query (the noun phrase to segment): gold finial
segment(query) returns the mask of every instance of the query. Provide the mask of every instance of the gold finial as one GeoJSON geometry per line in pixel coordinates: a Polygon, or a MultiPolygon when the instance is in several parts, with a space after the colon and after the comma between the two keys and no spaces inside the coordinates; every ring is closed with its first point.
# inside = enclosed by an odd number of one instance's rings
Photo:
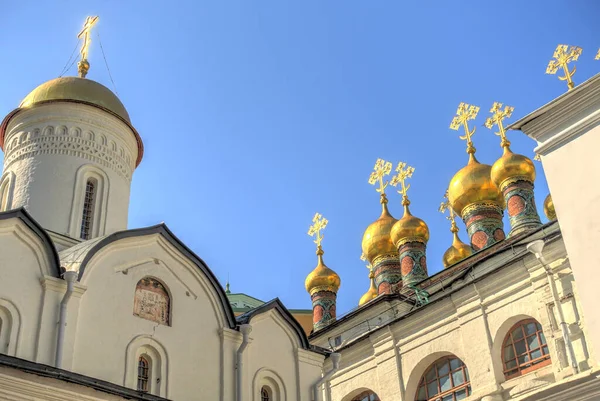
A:
{"type": "Polygon", "coordinates": [[[595,57],[595,60],[600,60],[600,47],[595,57]]]}
{"type": "Polygon", "coordinates": [[[444,195],[444,201],[440,203],[439,212],[440,212],[444,214],[447,210],[449,213],[449,215],[445,217],[450,221],[451,221],[451,230],[449,230],[453,233],[457,233],[459,230],[457,224],[456,226],[455,218],[455,214],[452,208],[449,203],[448,196],[448,191],[446,191],[444,195]]]}
{"type": "Polygon", "coordinates": [[[533,159],[533,160],[541,162],[541,158],[540,154],[538,154],[536,153],[533,159]]]}
{"type": "Polygon", "coordinates": [[[321,245],[323,238],[321,231],[325,229],[328,223],[328,220],[322,217],[321,213],[316,213],[312,220],[313,224],[309,228],[308,235],[315,238],[314,242],[317,244],[317,253],[322,252],[321,245]]]}
{"type": "Polygon", "coordinates": [[[511,145],[506,136],[506,131],[503,125],[503,120],[507,118],[511,117],[514,107],[506,105],[502,111],[503,104],[499,102],[494,102],[490,112],[493,115],[486,120],[485,125],[487,128],[492,129],[494,125],[498,125],[499,132],[495,133],[497,135],[501,137],[501,147],[507,147],[511,145]]]}
{"type": "Polygon", "coordinates": [[[576,66],[574,66],[572,71],[569,71],[568,64],[572,61],[577,61],[583,49],[576,46],[558,45],[553,55],[554,60],[550,60],[546,72],[548,74],[555,74],[558,70],[558,68],[562,68],[565,76],[558,76],[559,79],[567,82],[569,90],[574,88],[574,84],[572,78],[576,71],[576,66]]]}
{"type": "Polygon", "coordinates": [[[460,139],[467,141],[467,153],[471,154],[475,153],[475,149],[473,145],[471,137],[475,134],[476,128],[474,127],[472,131],[469,129],[468,122],[470,120],[474,120],[478,114],[480,107],[471,105],[461,102],[458,107],[456,115],[453,119],[449,127],[454,130],[459,130],[460,125],[461,127],[462,125],[465,131],[465,136],[459,136],[460,139]]]}
{"type": "Polygon", "coordinates": [[[374,185],[379,184],[379,187],[375,190],[381,194],[382,200],[385,199],[385,189],[389,182],[382,179],[386,176],[390,174],[392,167],[392,163],[381,159],[377,159],[374,169],[370,176],[368,181],[370,185],[374,185]]]}
{"type": "Polygon", "coordinates": [[[91,42],[90,35],[91,28],[97,23],[99,16],[88,16],[81,31],[78,35],[78,39],[83,39],[82,47],[80,51],[81,59],[78,63],[78,70],[80,78],[85,78],[89,70],[90,65],[87,59],[89,48],[91,42]]]}
{"type": "Polygon", "coordinates": [[[399,162],[395,170],[398,174],[393,177],[389,184],[395,187],[399,184],[401,184],[401,188],[398,193],[402,194],[402,204],[406,206],[410,204],[407,196],[407,192],[410,187],[410,184],[406,185],[406,180],[411,177],[415,170],[413,167],[409,166],[404,162],[399,162]]]}

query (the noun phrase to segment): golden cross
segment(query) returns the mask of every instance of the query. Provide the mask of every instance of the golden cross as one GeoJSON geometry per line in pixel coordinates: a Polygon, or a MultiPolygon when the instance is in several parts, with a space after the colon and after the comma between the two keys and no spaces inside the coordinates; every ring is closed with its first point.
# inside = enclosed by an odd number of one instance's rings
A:
{"type": "Polygon", "coordinates": [[[476,129],[475,126],[472,131],[469,129],[468,122],[470,120],[474,120],[478,114],[480,107],[471,105],[461,102],[458,107],[456,115],[453,119],[451,123],[450,128],[454,130],[459,130],[459,127],[462,125],[465,131],[465,136],[459,136],[460,139],[467,141],[467,153],[474,153],[475,149],[473,146],[471,138],[474,134],[476,129]]]}
{"type": "Polygon", "coordinates": [[[392,167],[392,163],[381,159],[377,159],[374,169],[369,178],[369,184],[375,185],[379,182],[379,187],[375,190],[383,195],[388,184],[388,180],[384,182],[383,177],[389,175],[391,171],[392,167]]]}
{"type": "Polygon", "coordinates": [[[600,60],[600,47],[595,57],[595,60],[600,60]]]}
{"type": "Polygon", "coordinates": [[[320,250],[323,237],[321,230],[325,229],[328,223],[328,220],[322,217],[321,213],[316,213],[312,220],[313,224],[309,228],[308,235],[315,238],[314,242],[320,250]]]}
{"type": "Polygon", "coordinates": [[[514,107],[510,106],[505,106],[503,111],[502,108],[503,104],[498,102],[494,102],[490,112],[493,115],[486,120],[485,125],[487,128],[492,129],[494,125],[497,125],[500,131],[494,134],[500,136],[502,141],[500,146],[509,146],[510,143],[506,137],[506,131],[503,125],[503,120],[507,118],[511,117],[514,107]]]}
{"type": "Polygon", "coordinates": [[[86,60],[87,58],[90,42],[91,44],[90,33],[91,29],[97,22],[99,17],[97,16],[92,17],[88,16],[86,20],[82,30],[78,35],[78,39],[83,39],[83,43],[80,52],[81,56],[81,60],[86,60]]]}
{"type": "Polygon", "coordinates": [[[401,189],[397,192],[403,195],[403,203],[407,198],[407,192],[410,187],[410,184],[407,185],[406,182],[407,179],[412,177],[415,169],[413,167],[409,166],[404,162],[399,162],[395,170],[398,174],[393,177],[389,184],[395,187],[399,184],[401,184],[401,189]]]}
{"type": "Polygon", "coordinates": [[[572,78],[576,71],[576,66],[574,66],[572,71],[569,71],[568,64],[572,61],[577,61],[583,49],[576,46],[558,45],[553,55],[554,60],[550,60],[546,72],[548,74],[555,74],[558,70],[559,67],[563,69],[565,76],[559,76],[559,80],[566,80],[568,85],[568,90],[573,89],[574,85],[572,78]]]}
{"type": "Polygon", "coordinates": [[[456,225],[455,218],[455,214],[452,208],[449,203],[448,195],[448,191],[446,191],[444,195],[444,201],[440,203],[439,212],[440,212],[444,214],[447,210],[449,213],[449,215],[445,217],[450,221],[451,221],[451,232],[456,232],[454,230],[458,231],[458,227],[456,225]]]}

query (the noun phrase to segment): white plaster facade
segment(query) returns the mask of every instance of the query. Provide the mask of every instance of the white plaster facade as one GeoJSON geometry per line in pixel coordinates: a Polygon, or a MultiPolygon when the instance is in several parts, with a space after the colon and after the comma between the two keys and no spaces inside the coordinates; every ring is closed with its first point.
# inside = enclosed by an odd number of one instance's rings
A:
{"type": "Polygon", "coordinates": [[[98,184],[90,238],[112,233],[126,228],[131,180],[138,154],[136,139],[130,127],[114,115],[90,105],[65,102],[54,102],[21,111],[12,117],[8,123],[4,140],[5,153],[3,174],[0,180],[0,191],[6,186],[6,192],[1,192],[6,199],[3,210],[25,207],[44,228],[75,238],[80,238],[81,220],[86,183],[88,179],[93,179],[98,184]]]}
{"type": "MultiPolygon", "coordinates": [[[[350,401],[355,394],[367,389],[373,391],[383,400],[415,400],[419,382],[427,369],[440,357],[454,355],[461,359],[468,368],[473,395],[465,399],[490,401],[536,399],[538,392],[547,386],[558,385],[568,377],[576,375],[569,365],[545,271],[535,257],[524,249],[527,242],[543,237],[552,237],[560,231],[556,222],[549,227],[516,243],[509,250],[499,251],[470,270],[467,276],[461,279],[445,278],[445,290],[432,288],[430,303],[414,311],[406,302],[391,298],[362,313],[358,313],[347,320],[340,320],[333,328],[310,336],[313,343],[324,347],[337,337],[342,339],[337,351],[342,355],[341,370],[332,377],[329,391],[331,400],[350,401]],[[501,355],[502,344],[510,329],[519,321],[532,318],[541,323],[550,349],[551,365],[512,379],[505,379],[501,355]]],[[[600,373],[597,362],[593,357],[593,347],[587,338],[586,327],[565,248],[559,236],[547,241],[544,254],[552,269],[575,351],[580,375],[596,375],[600,373]]],[[[596,388],[596,396],[600,397],[600,389],[596,388]]]]}
{"type": "Polygon", "coordinates": [[[540,155],[566,245],[571,258],[575,277],[579,287],[584,311],[588,317],[588,322],[595,344],[600,344],[600,315],[597,311],[598,302],[597,271],[596,267],[600,265],[600,255],[597,251],[597,245],[600,234],[600,215],[596,212],[600,199],[600,190],[597,185],[600,180],[600,170],[595,163],[600,145],[600,73],[512,125],[511,128],[520,130],[539,143],[535,151],[540,155]]]}

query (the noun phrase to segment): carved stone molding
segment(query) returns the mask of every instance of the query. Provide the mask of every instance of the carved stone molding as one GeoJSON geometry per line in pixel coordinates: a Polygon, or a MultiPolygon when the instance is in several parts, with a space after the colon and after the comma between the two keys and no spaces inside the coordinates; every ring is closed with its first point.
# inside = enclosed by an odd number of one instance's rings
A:
{"type": "Polygon", "coordinates": [[[120,176],[130,181],[133,173],[133,165],[130,154],[112,140],[107,139],[105,135],[97,135],[91,131],[84,131],[77,127],[68,128],[63,126],[56,128],[52,126],[48,126],[41,129],[37,128],[29,132],[23,132],[13,135],[6,147],[6,156],[4,164],[5,170],[14,162],[38,155],[45,154],[62,154],[87,159],[113,170],[120,176]]]}

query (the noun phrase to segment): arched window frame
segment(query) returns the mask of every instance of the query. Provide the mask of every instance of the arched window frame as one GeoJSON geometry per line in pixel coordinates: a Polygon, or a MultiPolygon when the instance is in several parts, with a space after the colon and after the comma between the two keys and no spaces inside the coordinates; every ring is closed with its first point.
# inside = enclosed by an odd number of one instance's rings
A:
{"type": "Polygon", "coordinates": [[[283,381],[279,375],[273,370],[266,368],[260,368],[255,374],[253,380],[253,394],[252,401],[262,401],[262,390],[266,388],[269,391],[270,401],[287,401],[287,390],[283,381]]]}
{"type": "Polygon", "coordinates": [[[461,359],[453,355],[447,355],[438,359],[429,366],[419,380],[415,401],[433,401],[439,399],[453,401],[464,400],[472,394],[472,389],[467,366],[461,359]],[[440,380],[447,376],[450,383],[450,387],[442,391],[442,383],[440,380]],[[438,393],[429,396],[429,386],[435,382],[438,393]],[[462,375],[463,382],[455,386],[455,383],[462,375]],[[448,372],[443,371],[444,365],[448,366],[448,372]],[[458,364],[452,363],[458,360],[458,364]],[[445,398],[451,395],[453,398],[445,398]],[[440,378],[440,371],[443,372],[440,378]]]}
{"type": "Polygon", "coordinates": [[[12,208],[13,197],[15,181],[15,174],[11,171],[4,173],[0,179],[0,212],[11,210],[12,208]]]}
{"type": "Polygon", "coordinates": [[[138,368],[137,387],[137,391],[148,393],[150,390],[150,385],[149,381],[150,381],[152,365],[151,364],[151,359],[147,355],[143,354],[138,357],[138,368]]]}
{"type": "Polygon", "coordinates": [[[89,239],[104,235],[105,233],[106,218],[109,188],[109,179],[105,172],[93,165],[87,164],[79,168],[76,174],[69,229],[69,235],[74,238],[81,238],[82,222],[84,211],[86,194],[86,190],[88,182],[92,181],[96,184],[92,217],[90,226],[89,239]]]}
{"type": "Polygon", "coordinates": [[[507,380],[526,374],[539,369],[552,363],[547,342],[541,325],[537,320],[531,318],[520,321],[513,325],[507,333],[502,344],[501,353],[501,357],[504,375],[507,380]],[[523,341],[525,352],[519,353],[516,343],[523,341]],[[519,327],[521,330],[522,337],[516,337],[512,335],[519,327]],[[536,341],[538,346],[530,349],[530,341],[536,341]],[[530,329],[531,324],[535,325],[535,332],[530,329]],[[520,358],[527,359],[525,362],[519,363],[520,358]],[[539,349],[541,356],[534,357],[539,349]],[[509,358],[511,354],[514,358],[509,358]],[[515,364],[511,364],[514,360],[515,364]]]}
{"type": "Polygon", "coordinates": [[[138,365],[139,359],[142,355],[150,364],[148,385],[148,393],[165,398],[169,398],[168,378],[169,376],[169,365],[168,356],[165,348],[160,343],[150,336],[146,335],[141,335],[132,339],[126,349],[126,369],[123,384],[124,386],[137,390],[138,374],[138,365]]]}
{"type": "Polygon", "coordinates": [[[21,316],[19,311],[13,303],[5,299],[0,298],[0,353],[12,356],[16,356],[19,349],[19,343],[21,328],[21,316]]]}
{"type": "Polygon", "coordinates": [[[370,390],[367,390],[353,397],[351,401],[380,401],[380,399],[377,394],[370,390]]]}
{"type": "Polygon", "coordinates": [[[263,386],[261,389],[261,397],[260,401],[273,401],[272,394],[272,390],[267,386],[263,386]]]}

